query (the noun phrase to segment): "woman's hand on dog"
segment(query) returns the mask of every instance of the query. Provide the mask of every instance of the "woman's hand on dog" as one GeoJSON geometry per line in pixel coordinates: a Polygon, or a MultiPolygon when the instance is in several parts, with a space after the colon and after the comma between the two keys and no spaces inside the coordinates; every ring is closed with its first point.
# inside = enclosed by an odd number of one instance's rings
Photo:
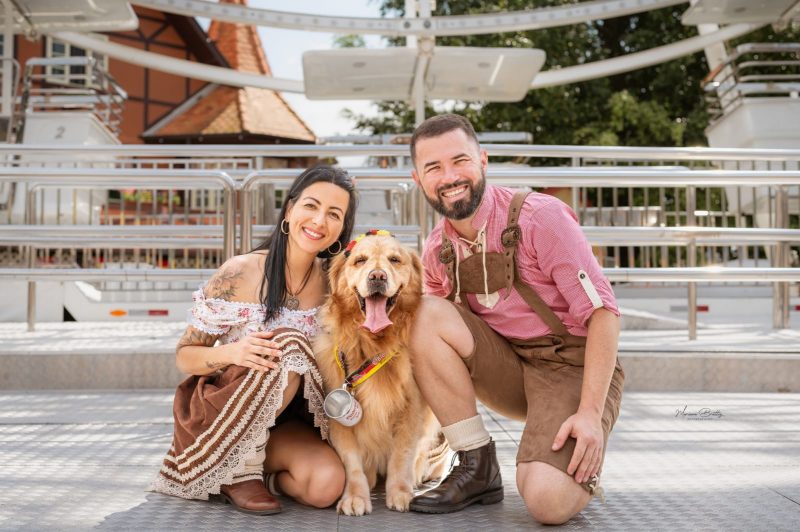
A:
{"type": "Polygon", "coordinates": [[[274,334],[272,331],[257,331],[251,333],[244,338],[238,341],[227,345],[229,363],[261,371],[267,371],[277,368],[279,364],[278,360],[283,354],[279,348],[278,344],[269,340],[274,334]]]}

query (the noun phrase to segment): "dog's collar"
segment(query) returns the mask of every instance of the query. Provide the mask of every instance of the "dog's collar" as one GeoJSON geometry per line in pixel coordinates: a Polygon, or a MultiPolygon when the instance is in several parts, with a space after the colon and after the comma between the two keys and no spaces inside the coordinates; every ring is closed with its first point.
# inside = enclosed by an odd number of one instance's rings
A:
{"type": "Polygon", "coordinates": [[[349,375],[347,373],[345,356],[343,352],[338,349],[338,343],[334,345],[333,354],[336,361],[345,376],[344,386],[351,390],[365,381],[373,375],[379,370],[397,354],[397,350],[388,354],[383,353],[379,353],[365,363],[355,371],[349,375]]]}

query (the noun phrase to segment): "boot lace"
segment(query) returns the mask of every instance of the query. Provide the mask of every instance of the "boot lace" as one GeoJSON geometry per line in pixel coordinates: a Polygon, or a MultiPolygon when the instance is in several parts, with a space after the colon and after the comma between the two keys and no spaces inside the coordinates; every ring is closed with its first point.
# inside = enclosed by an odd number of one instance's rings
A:
{"type": "Polygon", "coordinates": [[[452,456],[450,467],[450,472],[445,481],[446,483],[453,482],[459,485],[461,484],[462,474],[468,473],[468,468],[465,463],[466,451],[458,451],[452,456]],[[457,457],[459,462],[456,466],[454,464],[457,457]]]}

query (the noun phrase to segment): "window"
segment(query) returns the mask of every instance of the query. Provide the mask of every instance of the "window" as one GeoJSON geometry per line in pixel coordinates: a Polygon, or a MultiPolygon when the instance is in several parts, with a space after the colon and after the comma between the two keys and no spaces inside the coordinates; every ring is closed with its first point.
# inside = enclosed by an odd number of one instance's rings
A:
{"type": "MultiPolygon", "coordinates": [[[[98,82],[93,79],[92,72],[83,65],[55,65],[46,67],[46,76],[48,82],[85,86],[95,86],[98,82]]],[[[46,53],[48,58],[71,57],[88,57],[97,60],[99,68],[108,73],[108,57],[80,48],[50,37],[46,37],[46,53]]],[[[108,36],[92,35],[108,40],[108,36]]]]}

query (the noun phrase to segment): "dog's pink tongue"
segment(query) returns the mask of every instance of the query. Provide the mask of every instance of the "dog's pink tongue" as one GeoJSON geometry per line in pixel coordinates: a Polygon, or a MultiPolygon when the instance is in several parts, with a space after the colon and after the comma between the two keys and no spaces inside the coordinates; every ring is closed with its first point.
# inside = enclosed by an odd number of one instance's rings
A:
{"type": "Polygon", "coordinates": [[[372,296],[365,298],[365,307],[366,319],[362,326],[374,334],[379,332],[392,324],[386,313],[386,309],[387,297],[381,296],[372,296]]]}

